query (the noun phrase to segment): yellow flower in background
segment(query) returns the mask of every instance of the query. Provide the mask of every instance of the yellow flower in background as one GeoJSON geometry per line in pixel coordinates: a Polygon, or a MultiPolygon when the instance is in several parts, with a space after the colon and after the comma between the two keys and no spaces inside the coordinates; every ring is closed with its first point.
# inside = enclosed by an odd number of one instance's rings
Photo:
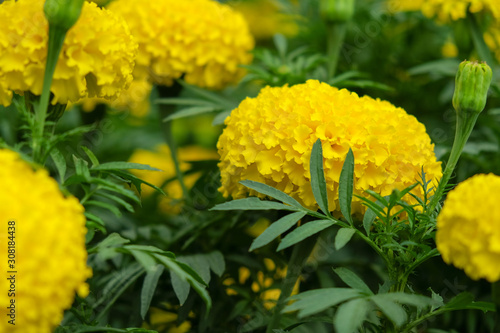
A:
{"type": "MultiPolygon", "coordinates": [[[[51,91],[54,95],[52,103],[64,104],[77,101],[85,97],[116,98],[132,81],[132,73],[137,46],[122,18],[91,3],[85,2],[79,20],[68,32],[55,71],[51,91]]],[[[48,39],[48,25],[43,12],[44,0],[20,0],[18,1],[6,1],[0,4],[0,83],[0,102],[5,106],[10,104],[13,91],[19,93],[27,91],[39,96],[42,90],[48,39]]]]}
{"type": "Polygon", "coordinates": [[[91,270],[86,266],[87,256],[85,245],[86,232],[84,210],[76,198],[63,196],[56,181],[48,176],[48,172],[43,169],[34,171],[30,165],[22,160],[18,154],[10,150],[0,149],[0,177],[2,184],[0,191],[0,218],[2,225],[0,232],[0,247],[2,272],[6,273],[7,256],[10,237],[14,237],[15,247],[15,263],[8,270],[16,271],[14,283],[15,295],[9,296],[7,292],[11,288],[11,283],[4,274],[0,280],[0,305],[0,332],[19,333],[51,333],[63,318],[63,311],[71,307],[76,291],[82,298],[88,295],[88,287],[85,282],[91,275],[91,270]],[[15,326],[8,323],[8,308],[12,299],[16,299],[15,326]],[[7,221],[15,221],[15,234],[8,234],[7,221]]]}
{"type": "Polygon", "coordinates": [[[453,58],[457,57],[459,52],[457,47],[453,40],[449,39],[448,39],[442,47],[441,52],[444,58],[453,58]]]}
{"type": "MultiPolygon", "coordinates": [[[[132,170],[132,172],[138,177],[163,189],[168,197],[161,196],[159,204],[161,211],[168,213],[178,213],[182,207],[177,203],[183,195],[181,186],[177,180],[173,180],[164,185],[167,180],[176,177],[175,168],[171,156],[169,147],[165,144],[161,144],[153,151],[139,149],[134,152],[128,162],[147,164],[163,171],[132,170]]],[[[189,161],[215,160],[218,157],[215,151],[206,149],[196,146],[182,147],[178,149],[178,155],[181,171],[186,171],[190,169],[189,161]]],[[[202,174],[198,172],[184,176],[184,182],[189,189],[194,185],[202,174]]],[[[143,186],[142,189],[143,196],[147,197],[156,191],[148,186],[143,186]]]]}
{"type": "Polygon", "coordinates": [[[490,12],[495,18],[500,19],[500,2],[497,0],[389,0],[389,10],[392,12],[420,10],[426,16],[430,18],[436,17],[438,20],[443,22],[454,21],[465,18],[468,12],[473,13],[484,11],[490,12]]]}
{"type": "MultiPolygon", "coordinates": [[[[162,309],[154,307],[150,308],[148,313],[149,321],[144,323],[141,328],[153,329],[161,333],[186,333],[190,331],[192,324],[188,321],[184,321],[177,325],[178,318],[178,314],[171,311],[178,311],[178,308],[174,307],[167,303],[161,303],[167,309],[162,309]]],[[[194,317],[194,313],[190,313],[189,317],[194,317]]]]}
{"type": "Polygon", "coordinates": [[[498,204],[500,189],[500,177],[493,174],[478,174],[461,183],[453,190],[449,192],[437,220],[436,244],[445,262],[464,270],[469,277],[475,280],[484,278],[491,282],[500,281],[500,208],[498,204]]]}
{"type": "Polygon", "coordinates": [[[112,101],[97,98],[85,99],[82,102],[82,107],[84,111],[89,112],[94,110],[97,104],[103,103],[120,112],[130,112],[131,117],[140,118],[144,118],[149,113],[150,107],[150,96],[152,89],[152,84],[146,79],[134,79],[127,90],[122,91],[118,98],[112,101]]]}
{"type": "MultiPolygon", "coordinates": [[[[403,189],[419,180],[422,166],[428,179],[435,187],[442,174],[441,165],[436,160],[432,145],[424,127],[416,118],[387,102],[357,95],[344,89],[340,90],[314,80],[310,80],[305,83],[290,87],[264,88],[256,98],[246,98],[231,114],[226,120],[226,126],[217,145],[220,156],[221,186],[220,190],[226,197],[230,195],[235,199],[257,194],[238,183],[246,179],[265,183],[290,195],[310,208],[317,208],[310,184],[310,170],[309,163],[312,146],[317,139],[321,139],[323,143],[324,167],[329,199],[329,210],[338,212],[338,183],[341,170],[347,151],[351,148],[355,156],[354,181],[354,194],[368,197],[364,190],[370,189],[384,196],[390,194],[393,189],[403,189]]],[[[365,210],[360,199],[353,197],[353,213],[365,210]]],[[[421,190],[418,186],[412,193],[422,196],[421,190]]],[[[414,198],[408,198],[408,202],[414,202],[414,198]]]]}
{"type": "Polygon", "coordinates": [[[492,52],[494,52],[495,56],[500,63],[500,21],[495,24],[492,25],[488,31],[484,34],[484,38],[486,43],[492,52]]]}
{"type": "Polygon", "coordinates": [[[228,6],[213,0],[193,0],[189,1],[167,0],[148,1],[126,0],[112,1],[108,8],[124,17],[139,45],[139,51],[136,62],[139,70],[143,73],[147,73],[154,82],[165,85],[171,85],[174,79],[184,76],[185,82],[202,87],[218,89],[230,84],[236,83],[244,74],[244,70],[238,66],[251,63],[252,57],[249,51],[253,50],[254,42],[243,16],[228,6]]]}
{"type": "Polygon", "coordinates": [[[252,35],[257,39],[270,39],[274,34],[279,33],[289,37],[295,36],[298,32],[298,26],[293,16],[282,13],[282,8],[280,8],[278,2],[271,0],[250,0],[246,1],[233,1],[228,3],[234,8],[242,14],[248,23],[252,35]]]}

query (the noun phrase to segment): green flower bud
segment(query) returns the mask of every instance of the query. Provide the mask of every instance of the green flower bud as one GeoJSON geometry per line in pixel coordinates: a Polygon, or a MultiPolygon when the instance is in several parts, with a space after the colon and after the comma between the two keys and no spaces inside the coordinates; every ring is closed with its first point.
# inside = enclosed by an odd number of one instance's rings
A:
{"type": "Polygon", "coordinates": [[[485,62],[481,63],[468,61],[463,61],[460,65],[456,76],[455,85],[455,90],[453,98],[453,106],[458,113],[481,113],[485,106],[487,99],[487,94],[492,78],[492,70],[485,62]]]}
{"type": "Polygon", "coordinates": [[[47,19],[50,25],[56,27],[65,31],[68,31],[77,21],[80,16],[81,10],[83,6],[84,0],[46,0],[44,6],[44,12],[47,19]]]}
{"type": "Polygon", "coordinates": [[[321,13],[326,20],[334,22],[346,22],[350,21],[354,14],[354,8],[355,0],[321,0],[320,5],[320,9],[321,13]]]}

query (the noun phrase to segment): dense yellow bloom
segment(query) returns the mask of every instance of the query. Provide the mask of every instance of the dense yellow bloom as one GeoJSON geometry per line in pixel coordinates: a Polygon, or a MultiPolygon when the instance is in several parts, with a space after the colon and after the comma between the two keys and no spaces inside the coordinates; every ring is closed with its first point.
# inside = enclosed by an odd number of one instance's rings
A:
{"type": "Polygon", "coordinates": [[[139,53],[136,61],[141,71],[149,73],[152,80],[158,84],[171,85],[174,80],[183,76],[188,83],[207,88],[221,88],[240,79],[244,72],[240,65],[250,63],[252,58],[249,52],[254,47],[254,42],[243,17],[228,6],[213,0],[192,0],[188,1],[170,0],[144,1],[130,0],[118,0],[111,3],[108,8],[113,11],[122,15],[127,21],[132,33],[139,44],[139,53]]]}
{"type": "Polygon", "coordinates": [[[497,0],[389,0],[389,10],[393,12],[421,10],[424,15],[430,18],[436,17],[441,21],[446,22],[452,20],[458,20],[466,17],[468,11],[474,13],[485,11],[491,12],[495,18],[500,18],[500,2],[497,0]]]}
{"type": "Polygon", "coordinates": [[[475,280],[484,278],[491,282],[499,281],[500,277],[500,208],[498,204],[498,195],[500,191],[500,177],[492,174],[480,174],[472,177],[461,183],[453,190],[449,192],[437,220],[436,244],[445,262],[464,270],[467,275],[475,280]]]}
{"type": "MultiPolygon", "coordinates": [[[[129,162],[146,164],[163,171],[131,170],[136,176],[152,184],[162,188],[168,197],[161,196],[159,204],[161,210],[167,213],[175,213],[179,212],[181,208],[176,202],[182,199],[182,190],[181,186],[177,180],[171,181],[164,185],[167,180],[174,178],[176,174],[169,147],[165,143],[156,147],[155,151],[151,151],[140,149],[136,150],[129,159],[129,162]]],[[[186,171],[190,169],[189,161],[197,161],[213,159],[217,159],[217,153],[214,151],[195,146],[183,147],[178,149],[178,155],[181,171],[186,171]]],[[[184,176],[184,182],[188,188],[192,187],[202,174],[198,172],[184,176]]],[[[150,196],[155,190],[151,188],[143,185],[142,190],[143,196],[150,196]]]]}
{"type": "Polygon", "coordinates": [[[277,2],[270,0],[250,0],[246,1],[233,1],[229,4],[242,14],[248,23],[252,35],[257,39],[266,39],[271,38],[275,33],[280,33],[286,36],[293,36],[297,34],[298,30],[298,26],[293,16],[282,13],[281,12],[277,2]]]}
{"type": "MultiPolygon", "coordinates": [[[[115,99],[122,90],[130,85],[137,47],[123,19],[104,9],[100,9],[93,3],[85,2],[80,18],[74,26],[68,31],[54,75],[51,91],[54,95],[52,102],[64,104],[88,97],[97,97],[109,99],[115,99]]],[[[11,1],[0,3],[0,83],[0,104],[9,105],[13,91],[19,93],[30,91],[36,95],[41,95],[48,40],[48,24],[43,13],[44,0],[27,0],[11,1]]]]}
{"type": "Polygon", "coordinates": [[[12,287],[4,274],[0,280],[0,312],[2,319],[0,323],[0,332],[19,333],[51,333],[63,318],[63,310],[71,306],[74,298],[75,290],[82,298],[88,294],[88,287],[84,282],[92,273],[86,265],[87,255],[85,247],[85,236],[86,232],[84,210],[76,198],[63,196],[56,181],[49,177],[48,172],[43,169],[34,171],[30,165],[22,160],[17,153],[4,149],[0,149],[0,177],[2,184],[0,191],[0,219],[1,223],[0,234],[0,269],[5,274],[7,270],[15,272],[15,296],[9,297],[7,291],[12,287]],[[15,243],[15,263],[6,270],[8,247],[10,239],[13,235],[15,243]],[[6,312],[12,298],[16,301],[15,326],[8,324],[6,312]],[[7,221],[15,221],[15,234],[8,234],[7,221]]]}
{"type": "MultiPolygon", "coordinates": [[[[309,160],[313,144],[319,137],[323,144],[324,166],[329,198],[329,210],[338,211],[338,183],[342,165],[349,148],[353,150],[355,158],[355,194],[369,196],[363,191],[370,189],[384,196],[390,194],[393,189],[402,189],[416,182],[423,166],[427,178],[436,184],[442,173],[440,163],[436,161],[432,145],[423,125],[401,108],[397,108],[388,102],[357,95],[344,89],[340,90],[314,80],[310,80],[305,83],[291,87],[264,88],[256,98],[247,98],[231,114],[226,120],[226,127],[218,142],[222,185],[220,189],[224,195],[239,198],[247,196],[249,192],[239,181],[248,179],[268,184],[290,195],[310,208],[317,208],[311,188],[309,160]]],[[[353,197],[353,212],[362,211],[360,199],[353,197]]],[[[420,195],[416,188],[414,194],[420,195]]]]}

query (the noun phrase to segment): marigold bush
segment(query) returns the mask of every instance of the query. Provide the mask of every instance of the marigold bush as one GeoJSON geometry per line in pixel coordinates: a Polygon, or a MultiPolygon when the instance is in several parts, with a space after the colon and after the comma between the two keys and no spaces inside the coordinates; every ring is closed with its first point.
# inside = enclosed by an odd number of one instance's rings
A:
{"type": "MultiPolygon", "coordinates": [[[[344,89],[340,90],[314,80],[310,80],[305,83],[290,87],[264,88],[256,98],[247,98],[231,114],[226,120],[226,127],[217,145],[221,158],[220,165],[222,185],[220,189],[225,196],[245,197],[249,192],[239,181],[247,179],[265,183],[287,193],[300,201],[308,207],[317,207],[311,190],[309,162],[312,147],[317,138],[323,141],[324,166],[329,198],[329,210],[338,210],[338,181],[345,156],[351,147],[355,157],[355,194],[367,196],[364,190],[371,189],[384,196],[390,194],[393,189],[402,189],[416,182],[423,167],[427,177],[434,185],[441,176],[441,167],[434,154],[433,147],[423,125],[401,108],[397,108],[388,102],[359,96],[344,89]]],[[[363,211],[360,199],[354,198],[353,213],[363,211]]]]}
{"type": "Polygon", "coordinates": [[[188,1],[166,0],[153,1],[119,0],[110,4],[109,9],[122,15],[129,25],[132,33],[139,44],[139,53],[137,59],[138,73],[148,73],[151,79],[157,83],[170,86],[174,80],[184,75],[186,82],[198,86],[210,88],[221,88],[239,80],[244,73],[240,65],[250,63],[252,57],[249,51],[253,49],[254,42],[247,25],[241,14],[235,11],[228,6],[212,0],[196,0],[188,1]],[[161,19],[157,18],[161,12],[161,19]]]}
{"type": "Polygon", "coordinates": [[[491,282],[499,281],[500,277],[500,209],[498,205],[498,193],[500,193],[500,177],[493,174],[478,174],[461,183],[453,190],[449,192],[443,208],[438,217],[436,239],[437,247],[446,263],[451,264],[465,271],[468,276],[475,280],[484,278],[491,282]]]}
{"type": "MultiPolygon", "coordinates": [[[[133,40],[123,19],[107,10],[98,8],[94,3],[85,2],[80,18],[67,34],[55,72],[51,90],[54,95],[52,103],[66,104],[87,97],[97,97],[109,99],[115,99],[123,89],[127,88],[131,81],[137,45],[133,40]]],[[[44,0],[22,0],[18,1],[6,1],[0,4],[0,83],[0,103],[6,106],[10,104],[13,91],[17,93],[28,91],[36,95],[41,95],[47,53],[48,25],[43,12],[44,0]]]]}
{"type": "Polygon", "coordinates": [[[16,318],[15,325],[8,324],[5,313],[12,297],[8,297],[10,282],[3,276],[0,280],[0,289],[6,292],[0,293],[0,305],[2,316],[0,323],[0,332],[23,333],[51,333],[63,318],[63,311],[69,308],[73,302],[75,291],[82,297],[88,296],[88,288],[85,281],[92,274],[86,265],[87,253],[85,246],[85,236],[86,232],[84,210],[76,198],[63,196],[56,181],[48,176],[48,172],[43,169],[34,171],[30,165],[22,160],[18,154],[10,150],[0,149],[0,179],[2,179],[2,188],[0,192],[0,218],[6,225],[0,231],[0,244],[2,256],[2,268],[7,262],[7,253],[8,237],[13,235],[7,234],[7,221],[15,221],[15,264],[13,270],[17,271],[15,284],[16,318]]]}

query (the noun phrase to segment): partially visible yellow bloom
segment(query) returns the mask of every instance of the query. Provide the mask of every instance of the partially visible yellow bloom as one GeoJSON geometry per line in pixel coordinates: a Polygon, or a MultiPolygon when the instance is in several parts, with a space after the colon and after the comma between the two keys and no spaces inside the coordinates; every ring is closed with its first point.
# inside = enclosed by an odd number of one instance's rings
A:
{"type": "Polygon", "coordinates": [[[117,99],[113,101],[109,101],[105,99],[91,98],[93,99],[84,99],[82,102],[82,106],[83,110],[88,112],[94,110],[97,104],[103,103],[107,104],[114,109],[121,112],[130,112],[130,115],[136,118],[144,118],[149,113],[150,107],[150,96],[152,89],[152,84],[146,79],[134,79],[127,90],[125,90],[119,95],[117,99]]]}
{"type": "Polygon", "coordinates": [[[437,220],[436,244],[445,262],[464,270],[469,277],[475,280],[484,278],[491,282],[500,281],[500,207],[498,203],[500,188],[500,177],[493,174],[478,174],[461,183],[453,190],[449,192],[437,220]]]}
{"type": "MultiPolygon", "coordinates": [[[[163,171],[131,170],[135,175],[140,178],[163,189],[168,197],[161,196],[159,204],[161,211],[168,213],[178,213],[182,207],[176,203],[183,197],[182,188],[177,180],[172,181],[163,186],[166,181],[176,176],[174,162],[173,164],[169,147],[165,144],[161,144],[153,151],[139,149],[134,152],[128,162],[146,164],[163,171]]],[[[197,161],[213,159],[217,159],[217,153],[214,151],[195,146],[189,147],[182,147],[178,149],[178,154],[181,171],[186,171],[190,168],[189,161],[197,161]]],[[[184,181],[188,188],[192,187],[202,174],[198,172],[185,176],[184,181]]],[[[142,186],[142,192],[144,196],[148,196],[156,191],[148,186],[142,186]]]]}
{"type": "MultiPolygon", "coordinates": [[[[108,99],[115,99],[132,81],[132,73],[137,46],[122,18],[104,9],[99,9],[95,4],[85,2],[79,20],[68,32],[55,71],[51,91],[54,95],[52,103],[66,104],[88,97],[98,97],[108,99]]],[[[44,0],[20,0],[18,1],[6,1],[0,4],[0,83],[0,102],[5,106],[10,104],[12,92],[21,93],[27,90],[39,96],[42,90],[48,39],[48,24],[43,13],[44,0]]]]}
{"type": "Polygon", "coordinates": [[[490,28],[484,35],[485,42],[495,55],[496,59],[500,62],[500,21],[495,24],[493,24],[490,28]]]}
{"type": "Polygon", "coordinates": [[[234,1],[230,2],[231,6],[241,13],[242,13],[248,23],[252,35],[257,39],[269,39],[275,34],[280,33],[289,37],[295,36],[298,32],[298,26],[293,16],[282,13],[277,2],[272,0],[250,0],[246,1],[234,1]]]}
{"type": "Polygon", "coordinates": [[[430,18],[436,17],[441,22],[455,21],[466,17],[468,11],[472,13],[477,13],[483,11],[491,12],[494,17],[498,19],[500,18],[500,2],[497,0],[389,0],[388,3],[390,12],[421,10],[424,15],[430,18]]]}
{"type": "Polygon", "coordinates": [[[239,65],[251,63],[252,57],[249,51],[253,49],[254,42],[244,18],[230,7],[213,0],[192,0],[188,1],[170,0],[143,1],[131,0],[118,0],[112,2],[108,8],[124,17],[139,45],[139,53],[137,59],[137,65],[141,71],[148,73],[154,82],[165,85],[171,85],[173,80],[183,76],[188,83],[202,87],[218,89],[238,81],[245,72],[239,65]]]}
{"type": "Polygon", "coordinates": [[[86,232],[84,210],[76,198],[63,196],[56,181],[50,177],[45,169],[34,170],[29,164],[23,161],[16,152],[0,148],[0,178],[2,182],[0,190],[0,219],[2,226],[0,230],[0,252],[2,277],[0,281],[0,314],[2,319],[0,323],[0,332],[19,333],[51,333],[62,320],[64,310],[71,307],[76,291],[82,298],[88,295],[88,286],[85,282],[91,275],[91,270],[86,266],[87,256],[85,245],[86,232]],[[15,302],[15,325],[8,324],[8,307],[13,298],[15,302]],[[11,285],[6,271],[16,271],[14,283],[15,295],[7,295],[11,285]],[[8,245],[15,250],[15,262],[8,262],[8,245]],[[8,229],[8,221],[15,221],[14,228],[8,229]],[[13,265],[7,269],[6,264],[13,265]]]}
{"type": "MultiPolygon", "coordinates": [[[[310,208],[317,208],[310,184],[310,172],[309,161],[313,144],[320,138],[323,144],[324,168],[331,211],[338,211],[338,182],[343,163],[349,148],[353,150],[355,159],[354,176],[354,194],[369,197],[364,191],[370,189],[384,196],[388,195],[395,189],[401,190],[417,182],[423,166],[427,178],[435,187],[442,174],[441,165],[436,160],[432,145],[423,125],[413,116],[387,102],[365,96],[361,97],[344,89],[340,90],[314,80],[310,80],[305,83],[290,87],[264,88],[256,98],[247,98],[231,114],[226,120],[226,127],[218,142],[222,186],[220,190],[226,197],[230,195],[235,199],[258,194],[254,191],[250,191],[238,182],[246,179],[265,183],[290,195],[310,208]]],[[[365,211],[359,198],[353,197],[353,213],[365,211]]],[[[417,187],[412,193],[422,197],[421,188],[417,187]]],[[[407,197],[408,201],[413,203],[415,199],[407,197]]]]}
{"type": "Polygon", "coordinates": [[[443,57],[448,58],[454,58],[458,56],[458,49],[455,43],[451,40],[447,40],[444,45],[443,45],[441,50],[443,57]]]}
{"type": "MultiPolygon", "coordinates": [[[[149,329],[153,329],[159,332],[170,333],[186,333],[190,331],[192,326],[189,321],[185,321],[178,325],[177,322],[178,318],[178,314],[174,312],[169,311],[155,307],[151,307],[149,311],[149,322],[142,325],[143,328],[149,329]]],[[[165,306],[174,310],[172,306],[164,303],[165,306]]]]}

